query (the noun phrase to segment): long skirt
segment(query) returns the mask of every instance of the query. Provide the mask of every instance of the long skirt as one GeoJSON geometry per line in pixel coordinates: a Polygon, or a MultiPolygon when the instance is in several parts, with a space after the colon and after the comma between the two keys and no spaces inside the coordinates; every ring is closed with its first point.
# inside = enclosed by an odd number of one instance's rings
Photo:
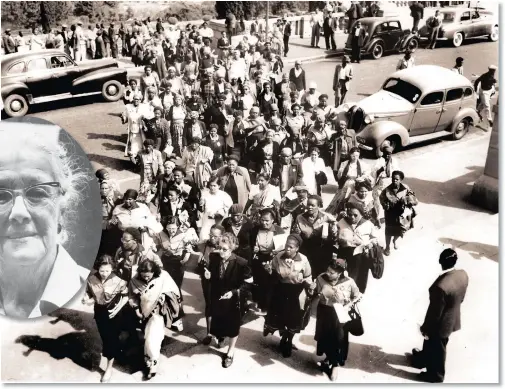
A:
{"type": "Polygon", "coordinates": [[[181,263],[182,256],[169,255],[162,255],[161,259],[164,268],[169,274],[179,289],[180,295],[182,300],[182,291],[181,289],[184,277],[185,269],[185,265],[181,263]]]}
{"type": "Polygon", "coordinates": [[[258,308],[262,310],[267,310],[270,304],[271,292],[271,276],[265,269],[262,263],[267,262],[271,260],[270,254],[257,253],[257,259],[253,258],[251,261],[251,267],[253,278],[254,283],[253,294],[253,300],[258,304],[258,308]]]}
{"type": "Polygon", "coordinates": [[[348,332],[344,325],[340,323],[334,308],[323,304],[318,304],[317,309],[315,339],[317,342],[317,355],[321,356],[321,355],[325,354],[327,358],[334,367],[337,363],[346,361],[348,355],[349,345],[348,332]]]}
{"type": "Polygon", "coordinates": [[[347,271],[349,276],[355,281],[357,286],[361,293],[365,292],[367,285],[369,273],[369,266],[367,258],[364,254],[353,255],[354,247],[343,247],[338,249],[339,257],[346,260],[347,264],[347,271]]]}
{"type": "Polygon", "coordinates": [[[203,295],[205,303],[205,317],[210,317],[211,315],[211,311],[210,290],[210,281],[202,277],[201,282],[203,295]]]}
{"type": "Polygon", "coordinates": [[[278,283],[272,287],[272,297],[265,321],[265,325],[271,332],[287,330],[291,333],[298,333],[306,327],[310,318],[310,299],[306,298],[304,307],[300,308],[300,296],[304,289],[304,284],[298,284],[278,283]]]}
{"type": "Polygon", "coordinates": [[[211,307],[210,311],[212,320],[211,323],[210,333],[217,338],[223,338],[228,337],[232,338],[239,335],[242,318],[242,312],[240,304],[240,300],[237,296],[233,296],[231,299],[219,300],[220,296],[212,295],[211,298],[211,307]]]}
{"type": "Polygon", "coordinates": [[[147,322],[144,332],[145,336],[144,353],[146,365],[150,373],[156,373],[158,365],[162,342],[165,335],[165,325],[163,317],[157,313],[153,313],[147,322]]]}
{"type": "Polygon", "coordinates": [[[380,196],[382,192],[385,188],[391,184],[391,178],[381,178],[374,187],[372,191],[372,196],[374,200],[374,207],[376,211],[378,219],[379,217],[379,220],[381,216],[382,206],[380,203],[380,196]]]}
{"type": "Polygon", "coordinates": [[[401,213],[400,215],[397,209],[392,209],[394,210],[389,210],[384,212],[385,220],[385,235],[393,237],[402,237],[406,231],[405,226],[400,223],[400,219],[401,213]]]}
{"type": "Polygon", "coordinates": [[[300,249],[300,253],[306,255],[309,261],[311,268],[312,278],[315,279],[322,273],[324,273],[327,269],[332,257],[332,248],[330,244],[322,243],[321,238],[310,238],[304,240],[300,249]]]}
{"type": "Polygon", "coordinates": [[[102,355],[108,359],[116,358],[121,353],[121,347],[119,337],[123,328],[122,321],[122,316],[123,308],[113,319],[109,318],[109,310],[112,307],[95,304],[94,309],[94,316],[102,342],[102,355]]]}
{"type": "Polygon", "coordinates": [[[183,122],[172,123],[171,134],[172,132],[172,144],[174,148],[173,153],[175,155],[179,157],[182,157],[183,147],[183,143],[182,145],[183,138],[182,133],[183,135],[184,126],[183,122]]]}

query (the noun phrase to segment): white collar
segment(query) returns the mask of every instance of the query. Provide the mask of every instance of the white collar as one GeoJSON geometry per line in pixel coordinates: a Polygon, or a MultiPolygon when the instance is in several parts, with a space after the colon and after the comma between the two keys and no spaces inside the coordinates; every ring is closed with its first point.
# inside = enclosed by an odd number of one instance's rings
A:
{"type": "Polygon", "coordinates": [[[445,275],[444,274],[449,272],[456,269],[454,268],[456,267],[453,267],[442,271],[439,276],[445,275]]]}

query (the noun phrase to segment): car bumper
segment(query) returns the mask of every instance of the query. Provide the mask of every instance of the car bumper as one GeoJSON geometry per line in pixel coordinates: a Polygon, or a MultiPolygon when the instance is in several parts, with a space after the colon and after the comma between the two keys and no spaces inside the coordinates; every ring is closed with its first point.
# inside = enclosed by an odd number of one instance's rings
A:
{"type": "Polygon", "coordinates": [[[358,147],[361,149],[369,151],[373,151],[374,149],[373,147],[363,144],[358,144],[358,147]]]}

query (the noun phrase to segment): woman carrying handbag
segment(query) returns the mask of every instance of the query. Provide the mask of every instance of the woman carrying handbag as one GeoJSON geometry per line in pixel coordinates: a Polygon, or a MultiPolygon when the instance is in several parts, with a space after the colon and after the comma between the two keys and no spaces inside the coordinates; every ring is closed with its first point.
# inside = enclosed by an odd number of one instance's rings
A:
{"type": "Polygon", "coordinates": [[[319,275],[311,287],[311,292],[318,300],[315,339],[317,343],[317,356],[325,355],[325,360],[321,362],[320,366],[323,371],[327,371],[331,380],[335,381],[338,376],[338,366],[344,366],[348,355],[349,343],[348,337],[350,329],[354,335],[358,323],[357,311],[354,306],[360,300],[362,296],[353,279],[345,275],[346,261],[334,254],[332,260],[325,273],[319,275]]]}

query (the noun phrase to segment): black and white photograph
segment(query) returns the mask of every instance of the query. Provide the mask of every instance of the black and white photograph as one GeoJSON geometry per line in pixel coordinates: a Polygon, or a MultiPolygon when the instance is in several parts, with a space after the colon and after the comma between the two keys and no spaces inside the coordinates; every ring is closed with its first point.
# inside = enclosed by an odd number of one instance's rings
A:
{"type": "Polygon", "coordinates": [[[414,383],[497,384],[500,370],[499,204],[499,1],[157,1],[1,1],[0,244],[1,381],[5,383],[58,383],[409,384],[414,383]]]}

